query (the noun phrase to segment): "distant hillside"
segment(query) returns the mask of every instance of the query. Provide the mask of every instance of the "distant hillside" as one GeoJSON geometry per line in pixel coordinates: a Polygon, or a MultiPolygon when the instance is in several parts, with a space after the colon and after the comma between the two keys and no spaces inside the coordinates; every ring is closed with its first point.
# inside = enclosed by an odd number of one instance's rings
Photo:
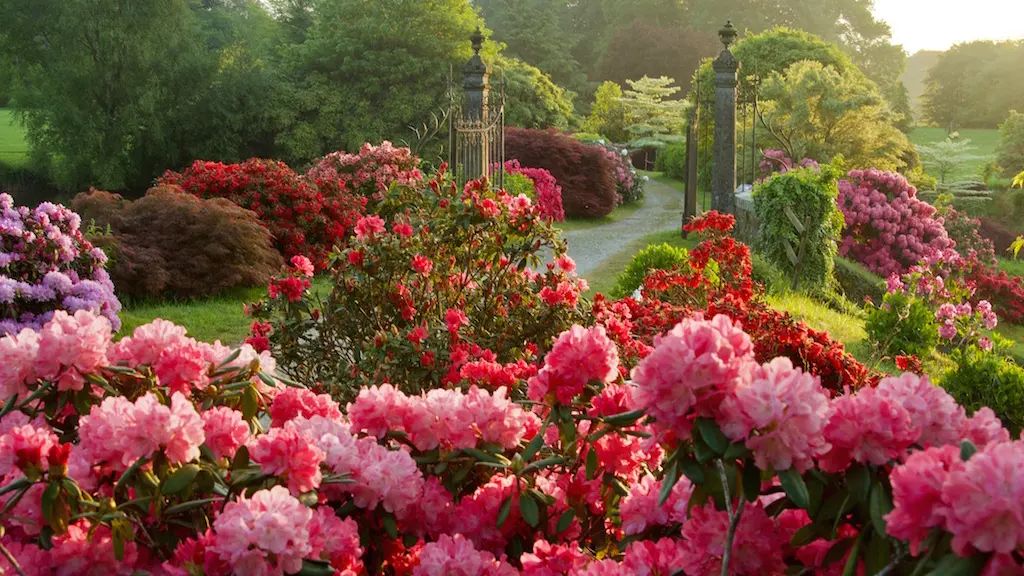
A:
{"type": "Polygon", "coordinates": [[[918,100],[925,90],[925,81],[928,71],[937,61],[941,53],[938,51],[919,51],[908,58],[906,70],[901,78],[908,91],[912,103],[914,107],[915,111],[919,110],[918,100]]]}

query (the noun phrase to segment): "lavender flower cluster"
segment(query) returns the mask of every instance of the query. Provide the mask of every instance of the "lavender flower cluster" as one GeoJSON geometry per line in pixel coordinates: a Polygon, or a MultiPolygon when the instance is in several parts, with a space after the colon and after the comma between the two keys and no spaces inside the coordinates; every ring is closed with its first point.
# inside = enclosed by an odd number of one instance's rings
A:
{"type": "Polygon", "coordinates": [[[109,276],[104,267],[107,257],[100,249],[93,246],[83,235],[79,215],[63,206],[50,203],[42,203],[33,210],[26,207],[16,207],[10,194],[0,193],[0,336],[16,333],[25,328],[39,329],[52,318],[56,309],[73,313],[79,310],[88,310],[108,318],[116,331],[121,325],[117,315],[121,308],[109,276]]]}

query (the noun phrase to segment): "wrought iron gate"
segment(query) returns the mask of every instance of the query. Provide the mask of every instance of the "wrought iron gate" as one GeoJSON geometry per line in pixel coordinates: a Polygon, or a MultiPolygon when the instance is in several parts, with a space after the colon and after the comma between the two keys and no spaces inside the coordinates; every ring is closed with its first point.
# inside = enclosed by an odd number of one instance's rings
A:
{"type": "Polygon", "coordinates": [[[505,84],[503,80],[498,81],[494,91],[485,92],[482,113],[476,114],[466,109],[466,95],[452,90],[449,116],[449,165],[459,186],[463,186],[469,181],[487,177],[493,186],[499,188],[504,188],[505,138],[505,84]]]}

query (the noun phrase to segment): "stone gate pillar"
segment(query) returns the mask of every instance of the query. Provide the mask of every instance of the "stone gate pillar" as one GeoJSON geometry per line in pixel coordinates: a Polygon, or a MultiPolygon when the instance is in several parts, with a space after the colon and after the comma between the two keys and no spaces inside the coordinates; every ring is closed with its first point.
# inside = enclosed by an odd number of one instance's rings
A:
{"type": "Polygon", "coordinates": [[[488,82],[488,70],[480,55],[484,38],[479,26],[471,37],[474,54],[462,68],[464,79],[463,83],[464,97],[461,122],[459,128],[460,164],[459,168],[462,172],[460,179],[465,181],[481,179],[487,174],[489,145],[487,131],[484,129],[489,119],[488,102],[489,89],[488,82]]]}
{"type": "Polygon", "coordinates": [[[715,75],[715,106],[711,202],[712,209],[725,213],[736,214],[736,122],[737,76],[739,64],[730,49],[737,36],[736,30],[730,21],[718,32],[724,49],[713,63],[715,75]]]}

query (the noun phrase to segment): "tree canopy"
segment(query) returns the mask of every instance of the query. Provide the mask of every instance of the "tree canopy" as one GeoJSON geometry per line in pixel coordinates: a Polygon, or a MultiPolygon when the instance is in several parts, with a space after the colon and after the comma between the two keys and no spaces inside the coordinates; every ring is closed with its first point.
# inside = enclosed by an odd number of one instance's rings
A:
{"type": "Polygon", "coordinates": [[[569,128],[573,118],[572,94],[553,83],[549,76],[543,73],[540,69],[515,58],[501,56],[495,62],[497,70],[506,84],[506,125],[527,128],[541,129],[553,127],[564,130],[569,128]]]}
{"type": "Polygon", "coordinates": [[[995,128],[1007,118],[1010,110],[1024,110],[1024,75],[1015,72],[1024,60],[1024,41],[992,42],[988,40],[954,45],[950,50],[941,54],[933,67],[928,71],[922,103],[922,110],[926,120],[953,131],[963,128],[995,128]]]}

